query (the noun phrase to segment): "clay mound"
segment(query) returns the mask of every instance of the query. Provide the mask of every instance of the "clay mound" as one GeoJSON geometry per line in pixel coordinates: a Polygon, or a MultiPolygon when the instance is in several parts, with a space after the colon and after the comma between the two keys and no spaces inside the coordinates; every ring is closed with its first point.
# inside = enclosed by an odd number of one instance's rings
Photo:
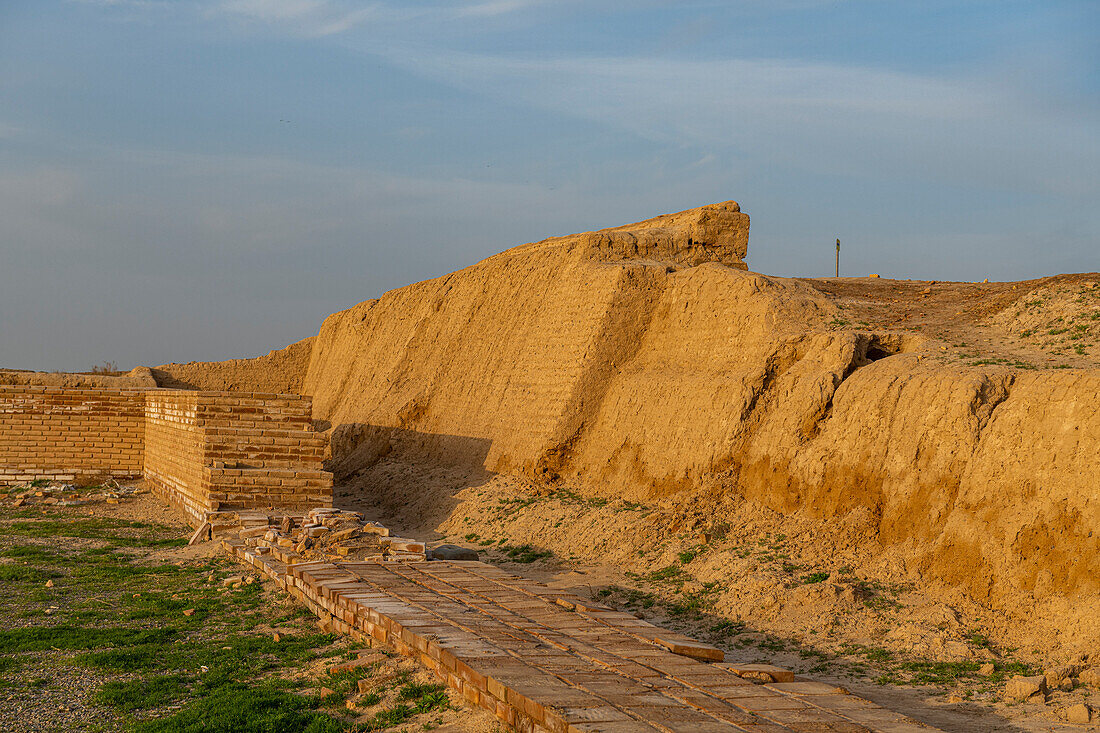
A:
{"type": "Polygon", "coordinates": [[[157,386],[176,389],[190,389],[210,391],[229,391],[283,394],[300,394],[304,374],[309,361],[313,341],[311,337],[261,357],[250,359],[236,359],[218,362],[191,362],[184,364],[166,364],[151,369],[157,386]]]}
{"type": "MultiPolygon", "coordinates": [[[[327,318],[315,340],[303,390],[314,397],[315,416],[332,424],[334,468],[347,475],[390,455],[431,463],[473,466],[545,480],[565,479],[592,494],[640,498],[685,491],[738,492],[777,510],[826,517],[859,509],[874,517],[875,538],[907,549],[912,566],[1004,606],[1054,594],[1093,598],[1100,588],[1100,507],[1093,497],[1100,475],[1099,369],[1027,372],[997,365],[973,366],[941,357],[940,342],[909,331],[854,324],[838,301],[808,281],[767,277],[742,269],[748,219],[730,202],[612,230],[552,239],[508,251],[452,275],[404,287],[327,318]]],[[[923,300],[930,287],[913,287],[923,300]]]]}

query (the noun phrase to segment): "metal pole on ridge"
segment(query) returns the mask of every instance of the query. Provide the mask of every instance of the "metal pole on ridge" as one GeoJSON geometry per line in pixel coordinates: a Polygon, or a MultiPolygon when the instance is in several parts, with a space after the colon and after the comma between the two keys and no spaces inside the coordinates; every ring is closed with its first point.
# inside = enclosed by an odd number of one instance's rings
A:
{"type": "Polygon", "coordinates": [[[836,241],[836,277],[839,278],[839,267],[840,251],[841,247],[839,237],[836,241]]]}

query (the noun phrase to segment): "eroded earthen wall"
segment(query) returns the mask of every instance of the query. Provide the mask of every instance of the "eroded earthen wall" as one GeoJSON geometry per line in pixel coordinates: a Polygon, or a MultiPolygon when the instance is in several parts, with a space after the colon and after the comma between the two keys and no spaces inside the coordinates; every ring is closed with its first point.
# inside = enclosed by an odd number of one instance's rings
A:
{"type": "Polygon", "coordinates": [[[855,511],[874,517],[873,538],[904,555],[907,568],[960,586],[1005,608],[1064,596],[1086,605],[1100,595],[1100,460],[1100,373],[1096,369],[1020,370],[1003,364],[946,360],[935,341],[920,347],[920,334],[855,328],[842,306],[805,281],[768,277],[728,264],[720,254],[701,264],[696,235],[664,226],[659,237],[653,230],[603,233],[519,247],[450,275],[391,291],[324,320],[302,389],[313,397],[317,418],[332,424],[334,466],[350,474],[381,460],[452,463],[539,479],[562,479],[593,495],[645,500],[692,491],[707,502],[738,493],[778,511],[828,520],[855,511]],[[575,256],[585,244],[600,245],[601,257],[575,256]]]}
{"type": "Polygon", "coordinates": [[[45,479],[64,481],[97,480],[108,477],[133,477],[142,474],[144,447],[144,389],[84,389],[23,385],[0,385],[0,481],[11,482],[45,479]]]}

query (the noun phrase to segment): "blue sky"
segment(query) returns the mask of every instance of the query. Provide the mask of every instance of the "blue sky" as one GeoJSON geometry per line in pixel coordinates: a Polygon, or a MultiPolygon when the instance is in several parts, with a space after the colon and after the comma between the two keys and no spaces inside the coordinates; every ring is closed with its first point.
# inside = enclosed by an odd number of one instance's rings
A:
{"type": "Polygon", "coordinates": [[[1100,269],[1100,2],[734,0],[727,2],[492,0],[346,2],[342,0],[9,0],[0,3],[0,367],[79,370],[109,359],[123,366],[253,356],[313,334],[326,315],[410,282],[441,275],[522,242],[613,225],[732,198],[752,217],[749,263],[753,270],[777,275],[822,276],[831,271],[833,239],[843,239],[846,274],[965,280],[1025,278],[1100,269]]]}

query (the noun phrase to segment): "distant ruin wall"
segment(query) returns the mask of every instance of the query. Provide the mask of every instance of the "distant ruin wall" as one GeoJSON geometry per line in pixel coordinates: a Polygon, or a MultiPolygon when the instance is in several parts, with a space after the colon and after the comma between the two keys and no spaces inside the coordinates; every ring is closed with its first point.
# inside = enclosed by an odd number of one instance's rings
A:
{"type": "Polygon", "coordinates": [[[208,511],[270,507],[298,509],[332,505],[332,476],[321,468],[327,440],[312,430],[310,399],[294,395],[167,390],[71,389],[56,387],[0,385],[0,481],[11,482],[41,479],[68,481],[144,476],[158,494],[195,523],[203,522],[208,511]]]}
{"type": "Polygon", "coordinates": [[[89,388],[85,389],[24,385],[0,385],[0,481],[13,482],[43,479],[66,481],[98,480],[108,477],[132,477],[141,475],[144,456],[144,390],[89,388]]]}
{"type": "Polygon", "coordinates": [[[155,385],[163,388],[214,391],[225,391],[241,393],[300,394],[302,381],[309,361],[312,345],[312,337],[262,356],[250,359],[236,359],[214,362],[197,362],[165,364],[151,369],[151,378],[155,380],[155,385]]]}

